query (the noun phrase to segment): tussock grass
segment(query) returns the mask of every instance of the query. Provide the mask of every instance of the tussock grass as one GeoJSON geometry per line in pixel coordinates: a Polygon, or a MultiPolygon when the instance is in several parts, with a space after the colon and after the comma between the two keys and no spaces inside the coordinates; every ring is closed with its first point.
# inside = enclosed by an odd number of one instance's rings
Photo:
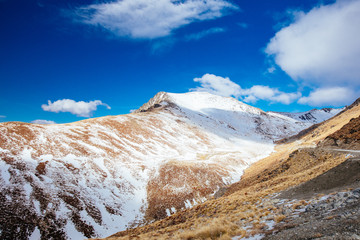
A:
{"type": "Polygon", "coordinates": [[[279,223],[280,222],[286,218],[286,216],[284,215],[279,215],[274,218],[275,222],[279,223]]]}
{"type": "Polygon", "coordinates": [[[224,222],[220,222],[219,220],[216,220],[211,223],[207,225],[204,225],[200,226],[195,230],[187,230],[174,237],[176,237],[183,240],[193,240],[197,239],[201,240],[212,239],[221,239],[225,240],[227,239],[231,239],[231,238],[228,234],[228,232],[232,232],[236,229],[230,227],[233,225],[237,228],[236,225],[234,225],[230,223],[224,224],[224,222]]]}

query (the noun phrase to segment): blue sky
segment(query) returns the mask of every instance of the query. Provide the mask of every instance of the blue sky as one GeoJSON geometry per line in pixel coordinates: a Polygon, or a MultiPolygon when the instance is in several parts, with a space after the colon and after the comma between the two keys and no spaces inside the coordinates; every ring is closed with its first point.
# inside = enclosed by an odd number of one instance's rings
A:
{"type": "Polygon", "coordinates": [[[294,0],[290,1],[276,0],[271,1],[185,0],[181,1],[161,0],[66,1],[44,0],[0,0],[0,78],[2,90],[0,97],[0,122],[15,121],[31,122],[35,120],[53,121],[57,123],[71,122],[90,117],[125,114],[139,107],[159,91],[181,93],[190,91],[206,91],[225,96],[231,96],[267,111],[303,111],[318,107],[344,106],[353,102],[360,94],[360,0],[294,0]]]}

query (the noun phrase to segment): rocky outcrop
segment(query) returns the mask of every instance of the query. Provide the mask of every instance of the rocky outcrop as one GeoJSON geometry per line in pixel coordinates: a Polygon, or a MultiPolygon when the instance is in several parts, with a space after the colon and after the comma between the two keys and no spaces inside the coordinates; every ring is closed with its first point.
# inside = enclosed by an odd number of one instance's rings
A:
{"type": "Polygon", "coordinates": [[[319,145],[320,146],[335,146],[339,148],[346,149],[360,149],[360,115],[359,117],[351,119],[350,121],[339,130],[325,138],[319,145]]]}
{"type": "Polygon", "coordinates": [[[153,110],[153,109],[161,107],[163,105],[167,105],[165,104],[170,103],[170,99],[167,93],[165,92],[160,92],[158,93],[146,103],[142,105],[139,109],[135,110],[134,113],[148,112],[149,111],[153,110]]]}

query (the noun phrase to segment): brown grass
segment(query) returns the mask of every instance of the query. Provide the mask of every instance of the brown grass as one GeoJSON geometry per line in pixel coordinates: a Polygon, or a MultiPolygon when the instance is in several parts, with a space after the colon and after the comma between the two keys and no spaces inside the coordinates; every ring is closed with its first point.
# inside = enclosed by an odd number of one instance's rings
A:
{"type": "Polygon", "coordinates": [[[278,223],[282,221],[287,217],[285,215],[280,215],[276,216],[274,220],[276,220],[274,221],[278,223]]]}
{"type": "Polygon", "coordinates": [[[176,238],[186,240],[193,240],[197,239],[201,240],[210,239],[221,239],[226,240],[231,238],[228,234],[228,232],[233,232],[235,231],[234,227],[233,229],[229,228],[229,225],[231,225],[231,223],[227,223],[221,222],[219,220],[215,220],[209,224],[199,226],[197,229],[193,230],[187,230],[174,236],[176,238]]]}

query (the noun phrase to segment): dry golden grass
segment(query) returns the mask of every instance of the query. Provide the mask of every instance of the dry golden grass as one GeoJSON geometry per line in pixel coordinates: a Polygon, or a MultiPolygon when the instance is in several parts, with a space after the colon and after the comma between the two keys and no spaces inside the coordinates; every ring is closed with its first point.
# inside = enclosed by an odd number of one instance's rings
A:
{"type": "Polygon", "coordinates": [[[304,201],[306,200],[302,200],[298,202],[297,202],[292,205],[292,207],[295,211],[295,209],[299,209],[306,205],[308,205],[308,202],[304,201]]]}
{"type": "Polygon", "coordinates": [[[198,240],[213,239],[231,239],[231,238],[228,234],[229,230],[230,232],[234,232],[237,230],[237,226],[232,224],[233,223],[227,222],[228,223],[221,222],[217,219],[212,222],[211,223],[206,225],[202,225],[198,227],[194,230],[187,230],[176,235],[173,237],[180,239],[187,240],[200,239],[198,240]],[[228,226],[233,226],[232,228],[228,226]]]}
{"type": "Polygon", "coordinates": [[[302,138],[302,140],[305,144],[308,143],[316,143],[316,144],[320,141],[324,139],[329,135],[332,134],[337,131],[350,121],[350,119],[358,117],[360,112],[360,105],[355,106],[347,110],[345,114],[340,114],[330,119],[322,124],[316,129],[312,132],[306,135],[302,138]]]}
{"type": "Polygon", "coordinates": [[[286,216],[284,215],[279,215],[274,218],[275,222],[279,223],[280,222],[286,218],[286,216]]]}

